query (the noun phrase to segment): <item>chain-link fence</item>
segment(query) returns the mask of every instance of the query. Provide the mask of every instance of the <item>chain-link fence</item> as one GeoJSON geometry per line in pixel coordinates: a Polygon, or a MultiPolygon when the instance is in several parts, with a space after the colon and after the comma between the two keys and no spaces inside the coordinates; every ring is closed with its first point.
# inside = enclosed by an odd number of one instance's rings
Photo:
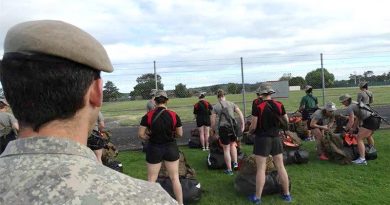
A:
{"type": "Polygon", "coordinates": [[[126,63],[114,65],[117,69],[116,73],[103,77],[115,83],[126,83],[131,84],[128,101],[120,103],[106,103],[103,109],[103,113],[113,120],[118,121],[122,125],[137,125],[146,110],[146,103],[151,97],[151,89],[164,89],[170,97],[169,108],[177,111],[184,121],[193,121],[192,108],[197,101],[197,97],[200,92],[206,92],[206,99],[212,103],[217,103],[215,92],[219,89],[225,90],[227,99],[236,103],[246,115],[250,115],[252,101],[256,96],[255,92],[260,82],[269,81],[288,81],[288,87],[279,89],[287,89],[287,94],[278,99],[285,104],[286,109],[290,112],[297,110],[301,99],[305,94],[303,88],[307,85],[313,86],[313,95],[317,96],[321,107],[326,101],[332,101],[339,105],[338,98],[341,94],[348,93],[355,98],[359,90],[358,84],[363,81],[367,81],[370,89],[374,94],[375,98],[374,105],[385,105],[390,103],[390,98],[387,94],[389,90],[390,80],[390,65],[387,60],[390,56],[390,52],[373,53],[369,52],[345,52],[341,54],[334,53],[309,55],[305,54],[299,55],[272,55],[259,57],[194,60],[178,61],[155,61],[151,63],[126,63]]]}

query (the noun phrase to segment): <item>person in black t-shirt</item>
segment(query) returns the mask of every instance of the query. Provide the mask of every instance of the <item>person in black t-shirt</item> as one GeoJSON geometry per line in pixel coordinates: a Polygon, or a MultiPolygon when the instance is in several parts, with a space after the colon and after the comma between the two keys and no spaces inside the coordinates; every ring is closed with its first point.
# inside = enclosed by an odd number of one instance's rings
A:
{"type": "Polygon", "coordinates": [[[283,163],[283,150],[281,140],[279,136],[280,126],[281,121],[287,122],[288,119],[283,104],[277,101],[271,99],[271,94],[275,93],[270,84],[266,83],[262,83],[260,86],[259,91],[263,98],[263,102],[259,104],[256,108],[252,110],[252,119],[250,128],[250,132],[255,132],[256,135],[253,152],[255,156],[257,166],[256,183],[256,193],[248,197],[250,201],[257,204],[261,203],[261,196],[265,182],[266,160],[269,155],[272,155],[274,163],[278,170],[279,177],[283,189],[282,200],[289,202],[292,200],[289,191],[289,182],[287,173],[283,163]]]}
{"type": "Polygon", "coordinates": [[[194,106],[193,114],[195,115],[197,127],[199,130],[200,141],[202,146],[203,151],[209,150],[209,142],[208,142],[210,127],[210,118],[212,107],[212,105],[206,100],[205,99],[205,94],[203,91],[199,96],[199,102],[197,102],[194,106]]]}
{"type": "Polygon", "coordinates": [[[142,119],[138,132],[138,136],[142,139],[150,141],[146,149],[146,156],[148,175],[148,181],[152,182],[156,182],[161,166],[163,160],[171,180],[173,187],[173,191],[179,204],[183,204],[182,189],[179,178],[179,150],[175,138],[176,136],[181,137],[183,134],[182,124],[180,118],[175,112],[168,110],[166,106],[168,101],[168,97],[165,91],[158,91],[155,96],[156,108],[148,112],[142,119]]]}

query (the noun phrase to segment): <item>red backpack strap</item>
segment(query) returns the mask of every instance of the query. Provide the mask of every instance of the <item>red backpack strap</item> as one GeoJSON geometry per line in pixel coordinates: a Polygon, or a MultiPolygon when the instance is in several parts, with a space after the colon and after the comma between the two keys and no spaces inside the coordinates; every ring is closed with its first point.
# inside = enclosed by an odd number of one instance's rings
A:
{"type": "Polygon", "coordinates": [[[150,128],[151,127],[153,114],[155,113],[156,109],[152,109],[154,110],[150,110],[147,114],[147,124],[150,128]]]}
{"type": "Polygon", "coordinates": [[[264,109],[267,104],[264,100],[263,102],[261,102],[257,107],[259,112],[258,119],[258,123],[260,129],[261,125],[262,113],[264,109]]]}
{"type": "Polygon", "coordinates": [[[173,123],[172,128],[173,131],[176,130],[177,121],[176,117],[176,113],[175,112],[170,110],[166,110],[169,114],[171,117],[173,123]]]}
{"type": "Polygon", "coordinates": [[[209,102],[205,100],[203,100],[203,102],[206,108],[207,111],[209,107],[209,102]]]}

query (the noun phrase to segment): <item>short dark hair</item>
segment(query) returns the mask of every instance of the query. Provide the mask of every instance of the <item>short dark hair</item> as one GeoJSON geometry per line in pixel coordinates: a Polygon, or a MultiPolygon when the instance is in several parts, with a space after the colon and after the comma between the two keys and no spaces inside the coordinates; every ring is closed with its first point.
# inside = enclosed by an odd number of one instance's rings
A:
{"type": "Polygon", "coordinates": [[[163,96],[158,96],[160,97],[155,97],[155,99],[154,99],[157,105],[158,104],[165,104],[168,100],[169,99],[163,96]]]}
{"type": "Polygon", "coordinates": [[[12,108],[14,114],[21,126],[26,126],[31,127],[34,131],[38,131],[43,124],[58,119],[64,120],[73,117],[78,110],[84,106],[84,97],[89,87],[93,81],[100,78],[100,71],[96,70],[84,65],[65,59],[38,53],[30,54],[10,53],[6,53],[2,59],[0,73],[5,96],[12,108]]]}
{"type": "Polygon", "coordinates": [[[312,93],[312,88],[310,88],[306,90],[306,93],[312,93]]]}

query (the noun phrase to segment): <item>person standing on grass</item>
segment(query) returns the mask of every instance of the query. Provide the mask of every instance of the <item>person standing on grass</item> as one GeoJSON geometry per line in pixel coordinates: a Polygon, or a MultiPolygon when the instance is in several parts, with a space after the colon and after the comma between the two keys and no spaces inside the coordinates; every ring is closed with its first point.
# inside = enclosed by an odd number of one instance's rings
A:
{"type": "Polygon", "coordinates": [[[252,110],[256,109],[257,106],[263,101],[263,97],[260,93],[260,87],[256,90],[256,94],[257,98],[252,101],[252,110]]]}
{"type": "Polygon", "coordinates": [[[4,54],[0,64],[0,77],[5,96],[19,122],[20,130],[18,134],[18,139],[10,142],[0,158],[0,198],[1,204],[83,204],[88,205],[107,204],[178,204],[164,189],[159,185],[130,177],[104,166],[97,162],[95,155],[86,145],[88,137],[96,121],[102,104],[103,94],[103,82],[101,78],[101,71],[112,72],[113,68],[105,49],[96,39],[84,31],[70,24],[60,21],[50,20],[27,21],[16,25],[9,29],[4,40],[4,54]]]}
{"type": "MultiPolygon", "coordinates": [[[[357,103],[359,104],[360,102],[367,105],[367,106],[371,106],[373,102],[374,99],[373,94],[369,89],[368,91],[368,82],[364,81],[363,81],[359,83],[359,87],[360,91],[357,95],[357,103]]],[[[370,135],[367,139],[368,145],[370,146],[374,146],[374,139],[372,135],[370,135]]]]}
{"type": "Polygon", "coordinates": [[[317,150],[317,154],[320,160],[328,160],[328,156],[325,155],[324,149],[321,143],[325,133],[331,129],[334,123],[335,119],[334,111],[336,110],[336,105],[332,102],[328,102],[323,109],[319,109],[313,113],[313,114],[311,118],[310,126],[312,130],[312,134],[315,136],[316,140],[317,150]]]}
{"type": "Polygon", "coordinates": [[[237,137],[239,131],[243,132],[245,127],[244,117],[239,107],[232,102],[226,100],[225,95],[223,90],[219,89],[217,92],[218,103],[213,106],[212,114],[211,119],[211,126],[218,134],[220,140],[223,145],[224,157],[227,169],[223,172],[229,175],[233,175],[232,164],[233,161],[233,168],[236,169],[238,168],[237,157],[237,149],[236,145],[237,137]],[[241,124],[241,128],[238,126],[233,113],[237,113],[239,116],[241,124]],[[215,121],[218,115],[218,122],[215,121]]]}
{"type": "Polygon", "coordinates": [[[147,112],[148,112],[154,109],[156,105],[154,100],[155,96],[155,95],[157,91],[156,89],[152,89],[150,93],[151,97],[151,98],[147,103],[146,108],[147,112]]]}
{"type": "Polygon", "coordinates": [[[148,182],[156,182],[163,161],[171,180],[175,197],[179,204],[183,204],[183,198],[182,189],[179,178],[179,151],[175,137],[181,137],[183,134],[182,124],[178,115],[174,112],[167,109],[168,96],[165,91],[157,91],[155,96],[156,108],[150,111],[142,118],[138,132],[139,137],[144,140],[150,140],[146,150],[146,155],[148,178],[148,182]]]}
{"type": "Polygon", "coordinates": [[[255,155],[257,168],[256,179],[256,193],[247,198],[254,204],[261,204],[261,196],[265,182],[266,160],[269,155],[272,155],[276,167],[278,171],[279,178],[281,182],[283,194],[281,196],[284,201],[291,202],[292,200],[289,190],[289,181],[287,173],[283,163],[283,149],[281,140],[279,136],[280,127],[280,123],[288,123],[288,118],[282,103],[272,99],[271,96],[275,92],[269,83],[262,83],[260,86],[259,91],[263,98],[263,102],[259,104],[256,108],[252,110],[252,118],[249,133],[256,133],[253,151],[255,155]]]}
{"type": "Polygon", "coordinates": [[[202,150],[204,151],[209,150],[209,136],[211,121],[210,123],[210,118],[212,107],[212,106],[205,98],[205,92],[201,92],[199,95],[199,100],[194,106],[193,114],[195,115],[197,127],[199,131],[200,141],[202,146],[202,150]]]}
{"type": "Polygon", "coordinates": [[[302,113],[302,119],[305,124],[306,127],[307,125],[308,130],[308,134],[309,140],[314,140],[314,138],[312,136],[310,126],[311,116],[318,108],[318,101],[317,97],[313,96],[312,91],[312,86],[308,85],[305,86],[305,91],[306,95],[302,97],[300,104],[300,106],[298,110],[302,113]]]}
{"type": "Polygon", "coordinates": [[[347,107],[347,112],[348,122],[346,126],[345,131],[352,134],[354,131],[358,130],[357,139],[358,146],[359,158],[351,162],[355,164],[362,165],[367,165],[367,161],[365,159],[365,148],[363,140],[369,137],[373,134],[375,130],[379,129],[380,124],[380,120],[372,115],[373,113],[365,109],[360,107],[356,102],[352,101],[350,94],[344,94],[339,97],[340,103],[347,107]]]}
{"type": "Polygon", "coordinates": [[[16,139],[16,135],[18,130],[19,130],[19,126],[17,121],[15,117],[10,113],[8,111],[9,105],[5,99],[0,99],[0,154],[4,151],[9,142],[16,139]]]}

